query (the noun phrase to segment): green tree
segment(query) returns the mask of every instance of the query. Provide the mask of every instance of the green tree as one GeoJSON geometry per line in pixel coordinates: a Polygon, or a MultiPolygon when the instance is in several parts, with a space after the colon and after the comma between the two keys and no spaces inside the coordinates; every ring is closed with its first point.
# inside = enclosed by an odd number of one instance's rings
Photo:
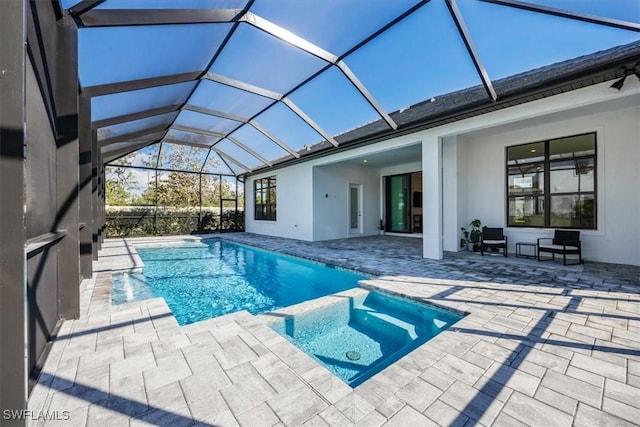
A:
{"type": "MultiPolygon", "coordinates": [[[[220,206],[220,195],[224,199],[234,199],[236,196],[236,189],[235,180],[231,178],[223,178],[221,182],[218,176],[207,175],[203,175],[202,186],[202,206],[216,207],[220,206]]],[[[244,207],[244,193],[241,185],[238,185],[238,189],[237,193],[238,197],[238,207],[244,207]]]]}
{"type": "Polygon", "coordinates": [[[196,155],[197,151],[202,149],[184,145],[172,144],[164,144],[162,148],[161,155],[163,159],[163,168],[175,170],[159,176],[157,188],[157,202],[159,206],[178,207],[197,207],[200,203],[200,176],[196,173],[178,172],[177,170],[200,171],[202,167],[202,163],[201,156],[196,155]]]}
{"type": "Polygon", "coordinates": [[[235,178],[207,174],[200,171],[218,170],[220,159],[214,155],[207,157],[207,162],[203,165],[207,149],[198,135],[185,142],[190,142],[198,146],[162,142],[159,152],[159,158],[149,150],[135,152],[119,160],[119,166],[113,166],[108,176],[110,199],[122,205],[155,206],[151,211],[154,215],[155,232],[162,234],[184,233],[194,229],[194,218],[199,219],[197,227],[201,227],[200,205],[204,207],[203,214],[212,218],[212,230],[221,226],[226,229],[236,227],[238,223],[234,200],[238,192],[238,207],[243,208],[243,185],[236,186],[235,178]],[[164,171],[150,171],[148,178],[142,178],[140,172],[132,173],[129,167],[133,164],[147,166],[151,170],[157,166],[164,171]],[[143,182],[140,187],[136,181],[136,177],[143,182]],[[221,196],[223,200],[222,207],[220,202],[221,196]]]}
{"type": "Polygon", "coordinates": [[[116,180],[105,180],[105,186],[106,204],[112,206],[122,206],[128,204],[131,196],[122,183],[116,180]]]}
{"type": "MultiPolygon", "coordinates": [[[[107,166],[105,170],[105,187],[106,205],[119,206],[130,204],[132,198],[131,191],[132,187],[136,185],[136,183],[130,170],[123,165],[119,165],[117,166],[107,166]]],[[[127,159],[123,159],[123,163],[127,164],[127,159]]]]}
{"type": "MultiPolygon", "coordinates": [[[[137,206],[150,206],[155,205],[156,201],[155,181],[151,181],[146,189],[143,190],[141,194],[133,198],[130,204],[137,206]]],[[[155,178],[155,172],[153,172],[155,178]]]]}

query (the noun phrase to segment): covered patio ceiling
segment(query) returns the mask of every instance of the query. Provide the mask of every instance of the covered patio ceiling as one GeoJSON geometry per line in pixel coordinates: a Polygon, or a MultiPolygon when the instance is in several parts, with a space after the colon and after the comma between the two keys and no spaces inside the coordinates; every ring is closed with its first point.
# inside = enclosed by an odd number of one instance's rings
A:
{"type": "Polygon", "coordinates": [[[91,99],[91,119],[105,163],[113,162],[137,150],[148,165],[162,166],[162,156],[181,146],[187,146],[194,172],[216,173],[240,176],[315,153],[335,151],[367,124],[375,133],[401,131],[404,125],[393,118],[418,103],[471,88],[479,88],[481,101],[497,103],[503,94],[495,82],[523,72],[640,40],[640,8],[637,1],[600,2],[533,0],[527,3],[514,0],[393,0],[141,0],[59,0],[78,25],[78,62],[81,96],[91,99]]]}

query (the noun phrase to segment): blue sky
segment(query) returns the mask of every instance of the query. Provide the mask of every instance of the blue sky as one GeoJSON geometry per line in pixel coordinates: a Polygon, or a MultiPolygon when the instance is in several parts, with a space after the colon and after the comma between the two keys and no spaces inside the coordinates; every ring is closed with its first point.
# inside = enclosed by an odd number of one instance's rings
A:
{"type": "MultiPolygon", "coordinates": [[[[396,26],[345,58],[346,62],[386,111],[391,112],[433,97],[481,83],[443,0],[433,0],[396,26]]],[[[542,66],[639,40],[638,33],[471,0],[459,0],[458,4],[489,77],[494,80],[542,66]]],[[[79,71],[82,86],[86,86],[193,71],[205,70],[231,24],[193,24],[189,25],[80,29],[79,34],[79,71]]],[[[292,31],[336,55],[341,55],[380,26],[415,4],[417,0],[256,0],[252,12],[292,31]]],[[[287,92],[310,75],[324,67],[327,63],[245,24],[241,24],[212,68],[213,72],[282,93],[287,92]]],[[[333,136],[377,118],[376,114],[339,71],[332,67],[315,81],[293,92],[290,97],[333,136]]],[[[640,23],[640,0],[528,0],[533,3],[640,23]]],[[[294,140],[296,148],[321,139],[314,131],[302,128],[280,105],[258,117],[257,121],[281,138],[294,140]]],[[[242,7],[244,0],[106,0],[99,8],[184,7],[242,7]]],[[[191,103],[215,105],[221,110],[228,101],[216,103],[215,99],[230,100],[230,93],[215,84],[201,83],[191,98],[191,103]]],[[[94,102],[94,118],[130,113],[129,102],[124,102],[119,112],[110,102],[94,102]]],[[[76,0],[62,0],[63,6],[70,7],[76,0]]],[[[167,90],[168,98],[181,98],[167,90]]]]}

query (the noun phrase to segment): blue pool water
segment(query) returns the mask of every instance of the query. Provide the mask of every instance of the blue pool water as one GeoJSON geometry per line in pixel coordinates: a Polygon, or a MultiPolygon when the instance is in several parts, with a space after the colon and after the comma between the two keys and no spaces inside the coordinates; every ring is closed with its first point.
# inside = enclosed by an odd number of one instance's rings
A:
{"type": "Polygon", "coordinates": [[[126,273],[113,276],[112,303],[116,304],[156,297],[164,297],[179,323],[183,325],[242,310],[246,310],[253,314],[263,313],[311,299],[356,287],[358,282],[367,276],[292,257],[219,240],[207,240],[181,243],[163,247],[135,247],[144,264],[143,274],[126,273]]]}
{"type": "Polygon", "coordinates": [[[372,291],[359,298],[353,297],[326,307],[290,317],[271,326],[275,330],[325,366],[350,386],[355,387],[452,325],[464,316],[456,313],[417,302],[372,291]]]}

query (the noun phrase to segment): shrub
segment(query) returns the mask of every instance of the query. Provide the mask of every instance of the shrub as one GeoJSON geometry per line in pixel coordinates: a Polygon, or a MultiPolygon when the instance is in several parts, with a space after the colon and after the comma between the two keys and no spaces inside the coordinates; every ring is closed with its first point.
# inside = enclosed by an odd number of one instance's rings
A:
{"type": "Polygon", "coordinates": [[[189,234],[193,232],[207,233],[225,231],[244,231],[244,215],[243,211],[225,210],[221,215],[215,213],[221,210],[215,207],[213,212],[203,212],[202,216],[195,208],[174,208],[156,209],[152,206],[144,206],[140,207],[107,207],[106,212],[105,230],[107,237],[138,237],[160,235],[168,235],[189,234]]]}

